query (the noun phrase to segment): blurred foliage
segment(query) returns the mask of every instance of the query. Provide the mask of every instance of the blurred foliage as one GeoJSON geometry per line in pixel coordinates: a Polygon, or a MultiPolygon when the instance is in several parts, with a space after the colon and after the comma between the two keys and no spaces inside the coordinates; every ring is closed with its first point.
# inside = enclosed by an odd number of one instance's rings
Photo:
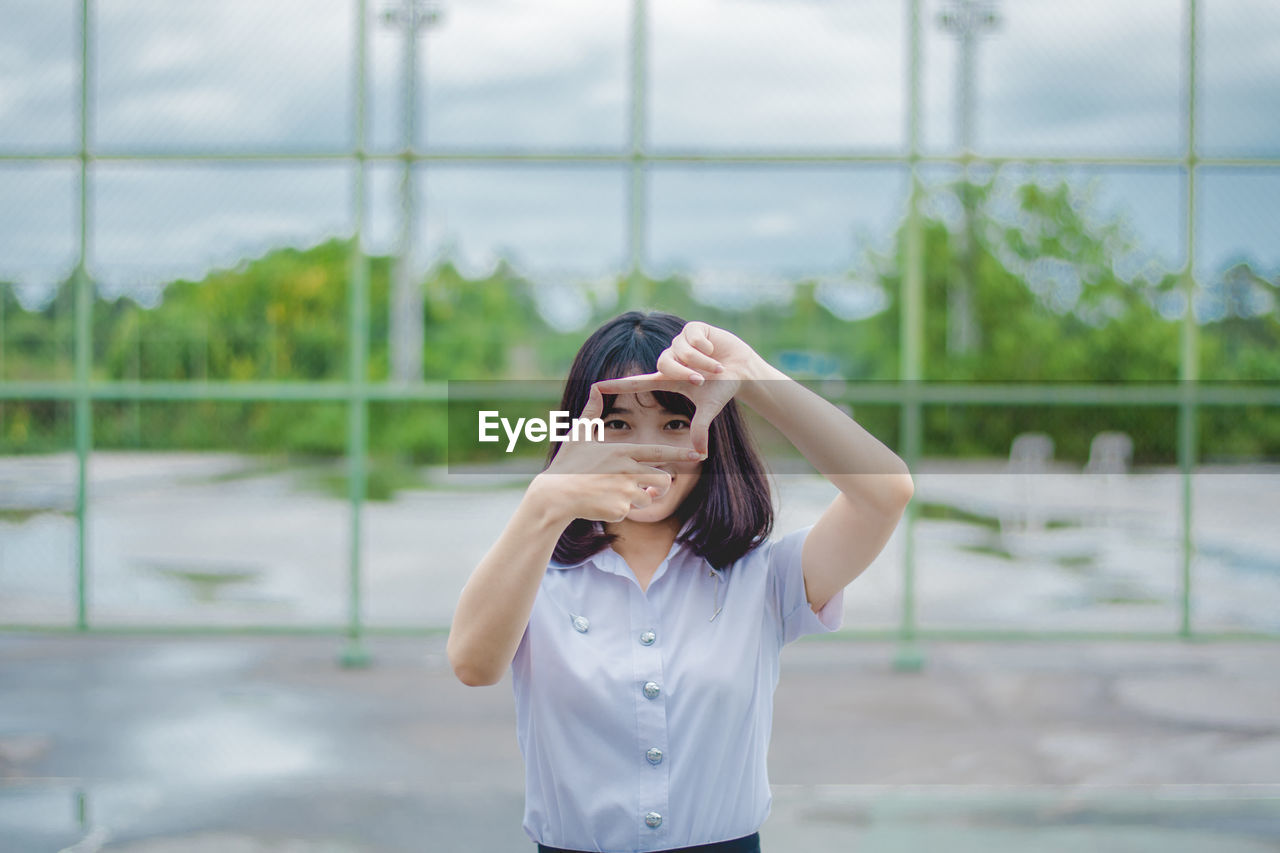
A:
{"type": "MultiPolygon", "coordinates": [[[[1176,273],[1150,279],[1120,274],[1122,256],[1141,249],[1126,242],[1120,222],[1096,224],[1068,186],[1023,185],[1015,194],[1016,216],[998,217],[990,183],[939,190],[972,199],[975,241],[969,262],[978,282],[975,304],[980,346],[963,356],[946,352],[947,284],[962,262],[957,228],[939,219],[924,218],[925,376],[930,381],[1165,382],[1177,380],[1181,321],[1166,318],[1157,307],[1182,286],[1176,273]]],[[[505,263],[484,278],[470,279],[445,262],[425,278],[425,374],[428,379],[562,378],[589,329],[618,312],[619,294],[630,290],[643,304],[731,329],[776,365],[812,354],[835,369],[805,376],[803,357],[791,374],[803,379],[895,380],[899,370],[899,294],[905,262],[905,232],[900,229],[889,256],[867,258],[868,280],[888,297],[887,308],[857,321],[842,320],[827,305],[821,281],[796,281],[790,300],[731,308],[699,302],[697,288],[684,278],[617,280],[615,290],[582,289],[591,319],[573,332],[553,328],[543,317],[534,285],[505,263]]],[[[94,301],[92,319],[94,379],[157,381],[341,381],[348,378],[348,315],[353,243],[336,239],[305,250],[282,249],[193,281],[178,280],[165,287],[161,304],[147,309],[128,298],[94,301]]],[[[347,414],[341,402],[125,402],[95,403],[96,448],[187,448],[337,455],[345,451],[347,414]]],[[[1176,413],[1168,407],[933,406],[926,409],[927,454],[1004,456],[1014,435],[1029,429],[1051,432],[1060,458],[1084,461],[1091,436],[1103,429],[1121,429],[1134,437],[1136,464],[1174,461],[1176,413]]],[[[1199,325],[1200,371],[1204,380],[1273,381],[1280,377],[1280,325],[1275,310],[1252,310],[1259,292],[1272,301],[1278,284],[1241,265],[1226,274],[1219,289],[1224,308],[1217,320],[1199,325]]],[[[23,310],[10,287],[0,287],[0,380],[70,379],[73,288],[65,281],[49,304],[37,311],[23,310]]],[[[444,461],[449,419],[443,404],[373,402],[369,408],[370,451],[420,463],[444,461]]],[[[1280,420],[1274,408],[1204,412],[1200,451],[1214,457],[1274,457],[1280,449],[1280,420]]],[[[70,405],[48,401],[0,400],[0,452],[42,452],[71,446],[70,405]]],[[[367,257],[369,308],[368,381],[383,381],[388,375],[387,319],[391,258],[367,257]]],[[[894,444],[899,425],[895,406],[861,407],[854,415],[877,435],[894,444]]]]}

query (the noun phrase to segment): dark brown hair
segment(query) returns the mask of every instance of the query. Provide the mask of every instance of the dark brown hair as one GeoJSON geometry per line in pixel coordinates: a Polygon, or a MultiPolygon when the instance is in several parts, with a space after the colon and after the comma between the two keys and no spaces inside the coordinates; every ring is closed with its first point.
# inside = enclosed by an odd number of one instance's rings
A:
{"type": "MultiPolygon", "coordinates": [[[[725,568],[763,542],[771,532],[773,521],[772,499],[766,474],[736,401],[731,399],[710,424],[708,453],[697,485],[674,512],[684,528],[678,538],[718,569],[725,568]]],[[[674,315],[655,311],[629,311],[603,324],[580,347],[567,378],[559,408],[579,418],[588,400],[591,385],[596,381],[655,371],[658,357],[682,330],[686,321],[674,315]]],[[[573,520],[559,537],[552,559],[567,564],[578,562],[610,545],[617,537],[604,531],[603,523],[580,518],[573,520]]],[[[668,411],[692,416],[695,407],[687,397],[673,392],[655,391],[652,396],[668,411]]],[[[603,395],[605,415],[612,410],[617,395],[603,395]]],[[[549,466],[560,446],[552,441],[546,462],[549,466]]]]}

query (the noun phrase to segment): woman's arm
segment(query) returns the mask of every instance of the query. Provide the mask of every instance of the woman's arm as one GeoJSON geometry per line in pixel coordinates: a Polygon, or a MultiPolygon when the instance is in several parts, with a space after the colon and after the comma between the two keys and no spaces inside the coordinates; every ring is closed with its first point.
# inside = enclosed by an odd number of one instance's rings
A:
{"type": "MultiPolygon", "coordinates": [[[[465,585],[454,613],[447,645],[448,658],[457,678],[469,686],[497,684],[513,659],[529,620],[538,590],[560,535],[574,518],[618,522],[634,508],[648,506],[671,486],[671,475],[655,465],[705,457],[684,447],[616,442],[569,441],[562,445],[551,465],[533,479],[515,513],[465,585]]],[[[581,417],[599,417],[604,407],[599,383],[593,386],[581,417]]]]}
{"type": "Polygon", "coordinates": [[[905,462],[845,413],[754,354],[737,397],[776,427],[840,492],[807,535],[801,557],[807,598],[815,612],[866,569],[887,543],[915,489],[905,462]]]}
{"type": "Polygon", "coordinates": [[[556,513],[552,503],[543,493],[541,483],[535,478],[500,536],[474,570],[463,589],[453,617],[447,644],[448,657],[457,679],[470,686],[492,685],[499,681],[513,658],[529,619],[539,586],[560,535],[571,520],[556,513]]]}
{"type": "Polygon", "coordinates": [[[801,557],[808,601],[816,612],[841,589],[857,577],[885,546],[913,493],[913,482],[904,462],[842,411],[768,364],[748,345],[731,333],[696,320],[687,324],[658,359],[657,372],[598,383],[605,394],[658,389],[675,391],[691,398],[697,407],[691,425],[693,447],[705,452],[708,446],[710,423],[732,397],[738,397],[782,432],[816,469],[841,491],[807,536],[801,557]]]}

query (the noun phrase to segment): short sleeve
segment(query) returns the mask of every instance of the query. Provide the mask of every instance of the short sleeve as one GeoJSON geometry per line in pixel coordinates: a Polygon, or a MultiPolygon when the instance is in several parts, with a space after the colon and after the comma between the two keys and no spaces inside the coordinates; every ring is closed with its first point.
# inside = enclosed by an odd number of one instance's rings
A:
{"type": "Polygon", "coordinates": [[[811,525],[780,537],[774,542],[769,553],[768,568],[770,587],[779,616],[781,643],[786,644],[806,635],[818,633],[827,633],[837,630],[842,624],[844,604],[842,588],[815,614],[807,599],[802,566],[802,548],[808,532],[812,529],[811,525]]]}

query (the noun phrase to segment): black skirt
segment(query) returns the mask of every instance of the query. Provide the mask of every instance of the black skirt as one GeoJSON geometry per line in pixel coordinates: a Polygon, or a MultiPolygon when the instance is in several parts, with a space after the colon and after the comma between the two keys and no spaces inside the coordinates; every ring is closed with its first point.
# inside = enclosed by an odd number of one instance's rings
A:
{"type": "MultiPolygon", "coordinates": [[[[758,833],[754,833],[748,836],[732,840],[679,848],[672,848],[665,851],[660,851],[656,853],[760,853],[760,842],[758,833]]],[[[576,851],[563,848],[551,847],[539,844],[537,853],[584,853],[584,851],[576,851]]]]}

